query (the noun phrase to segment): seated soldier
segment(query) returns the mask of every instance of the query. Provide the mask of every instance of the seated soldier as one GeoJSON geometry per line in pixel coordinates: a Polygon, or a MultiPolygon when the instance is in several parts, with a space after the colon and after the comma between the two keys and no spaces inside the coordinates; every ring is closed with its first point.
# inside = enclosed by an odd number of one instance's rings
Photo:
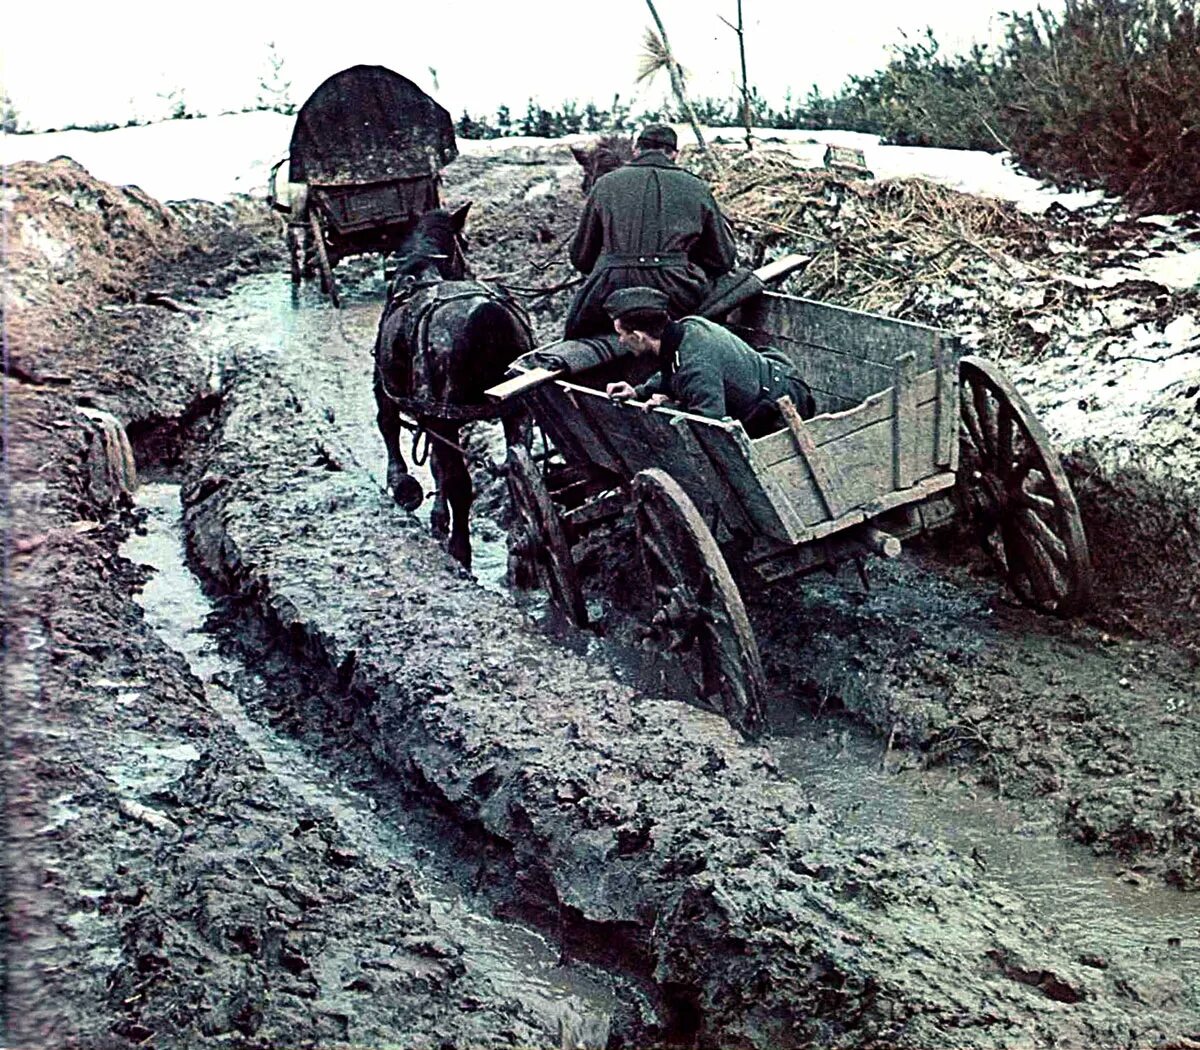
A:
{"type": "Polygon", "coordinates": [[[588,276],[569,309],[564,332],[569,341],[610,331],[602,305],[614,290],[633,286],[653,286],[667,293],[672,318],[695,312],[713,289],[713,282],[733,270],[736,251],[732,235],[706,182],[676,165],[677,137],[672,127],[651,124],[638,135],[632,162],[600,177],[589,192],[570,250],[572,265],[588,276]]]}
{"type": "Polygon", "coordinates": [[[607,298],[603,307],[612,319],[621,345],[633,355],[654,357],[660,370],[636,387],[625,381],[609,383],[605,390],[613,400],[647,400],[647,408],[672,402],[682,410],[714,418],[731,418],[742,422],[749,436],[759,437],[785,425],[775,401],[789,395],[802,417],[810,417],[816,412],[812,394],[789,359],[776,349],[755,350],[732,332],[705,318],[690,316],[673,323],[668,316],[668,297],[661,291],[647,287],[620,289],[607,298]]]}

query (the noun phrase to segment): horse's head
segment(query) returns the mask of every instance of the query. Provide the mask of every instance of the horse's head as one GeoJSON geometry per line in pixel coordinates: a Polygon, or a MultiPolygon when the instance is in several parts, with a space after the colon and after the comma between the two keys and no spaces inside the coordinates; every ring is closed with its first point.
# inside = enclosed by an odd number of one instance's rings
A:
{"type": "Polygon", "coordinates": [[[452,213],[440,208],[422,214],[397,248],[393,258],[395,281],[410,279],[416,281],[463,280],[466,272],[462,233],[471,201],[452,213]]]}
{"type": "Polygon", "coordinates": [[[587,147],[571,147],[572,154],[584,170],[582,190],[586,196],[597,179],[629,162],[633,154],[633,145],[630,139],[615,135],[606,135],[587,147]]]}

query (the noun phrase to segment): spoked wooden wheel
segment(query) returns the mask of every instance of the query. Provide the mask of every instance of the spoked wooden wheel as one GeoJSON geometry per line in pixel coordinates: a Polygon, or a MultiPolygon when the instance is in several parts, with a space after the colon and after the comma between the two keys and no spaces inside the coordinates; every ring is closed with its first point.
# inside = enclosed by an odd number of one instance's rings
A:
{"type": "Polygon", "coordinates": [[[752,734],[762,722],[763,673],[758,649],[740,594],[714,537],[690,498],[670,475],[656,468],[640,472],[634,479],[635,518],[643,560],[652,587],[653,605],[651,633],[665,650],[678,660],[703,700],[717,704],[734,726],[752,734]]]}
{"type": "Polygon", "coordinates": [[[340,299],[333,274],[332,265],[329,257],[322,227],[316,212],[310,212],[310,224],[316,256],[320,274],[322,290],[328,294],[334,306],[340,308],[340,299]]]}
{"type": "Polygon", "coordinates": [[[291,282],[295,285],[299,285],[302,280],[303,256],[304,252],[303,241],[303,229],[289,224],[287,228],[286,239],[289,254],[291,282]]]}
{"type": "Polygon", "coordinates": [[[537,470],[528,451],[523,446],[515,445],[509,448],[507,459],[507,475],[514,520],[510,537],[510,549],[513,556],[530,566],[555,605],[578,627],[587,625],[587,611],[569,545],[558,514],[541,475],[537,470]]]}
{"type": "Polygon", "coordinates": [[[967,356],[960,361],[961,453],[958,475],[960,491],[979,532],[981,543],[1021,601],[1046,613],[1067,616],[1080,612],[1090,602],[1092,574],[1086,539],[1075,498],[1047,434],[1028,405],[998,368],[979,357],[967,356]]]}

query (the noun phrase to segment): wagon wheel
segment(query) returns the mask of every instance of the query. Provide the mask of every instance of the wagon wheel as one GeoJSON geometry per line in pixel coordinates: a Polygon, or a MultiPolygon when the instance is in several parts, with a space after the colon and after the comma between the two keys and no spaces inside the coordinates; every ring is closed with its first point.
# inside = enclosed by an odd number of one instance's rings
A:
{"type": "Polygon", "coordinates": [[[1021,601],[1043,612],[1066,616],[1080,612],[1090,602],[1092,574],[1086,539],[1075,498],[1045,429],[1005,376],[993,364],[972,355],[960,361],[961,451],[958,479],[961,494],[977,526],[982,545],[1021,601]]]}
{"type": "Polygon", "coordinates": [[[337,290],[321,224],[316,211],[310,213],[310,223],[321,279],[322,290],[328,294],[334,306],[340,308],[340,298],[337,290]]]}
{"type": "Polygon", "coordinates": [[[667,651],[677,658],[701,697],[717,703],[731,723],[746,732],[753,732],[762,720],[763,673],[758,649],[741,597],[714,537],[690,498],[670,475],[658,468],[639,472],[634,479],[635,518],[642,557],[653,592],[652,632],[667,651]]]}
{"type": "Polygon", "coordinates": [[[298,286],[302,281],[303,257],[304,250],[303,243],[303,233],[302,229],[289,224],[286,234],[286,241],[289,254],[291,283],[298,286]]]}
{"type": "Polygon", "coordinates": [[[514,556],[529,565],[549,594],[554,605],[565,613],[575,626],[582,627],[588,623],[587,611],[574,563],[558,512],[551,499],[541,474],[536,469],[528,451],[523,446],[515,445],[509,448],[507,459],[507,474],[515,521],[511,531],[510,548],[514,556]]]}

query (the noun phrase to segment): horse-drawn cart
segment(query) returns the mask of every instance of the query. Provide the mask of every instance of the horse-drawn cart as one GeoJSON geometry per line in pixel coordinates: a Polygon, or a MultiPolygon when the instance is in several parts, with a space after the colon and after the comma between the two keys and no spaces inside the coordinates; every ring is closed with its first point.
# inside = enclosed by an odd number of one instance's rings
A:
{"type": "Polygon", "coordinates": [[[339,260],[353,254],[393,252],[420,214],[439,206],[440,169],[458,155],[449,113],[409,80],[383,67],[358,65],[335,74],[322,83],[298,112],[287,158],[272,167],[267,197],[272,206],[288,215],[287,236],[294,284],[318,270],[322,289],[339,306],[333,270],[339,260]],[[279,168],[286,162],[289,166],[290,200],[282,201],[276,187],[279,168]]]}
{"type": "Polygon", "coordinates": [[[692,678],[700,695],[718,703],[733,723],[751,731],[760,719],[763,678],[758,648],[737,586],[777,581],[873,554],[893,558],[905,540],[966,514],[974,523],[986,549],[1019,599],[1046,612],[1069,616],[1088,602],[1092,581],[1087,545],[1073,494],[1043,427],[995,364],[962,354],[957,338],[941,330],[770,292],[739,308],[726,322],[752,345],[772,345],[790,354],[815,394],[819,415],[805,421],[785,399],[786,429],[750,440],[740,423],[710,419],[662,407],[644,412],[637,402],[617,403],[581,382],[554,380],[524,394],[553,447],[539,462],[520,446],[509,450],[509,482],[515,508],[512,547],[548,588],[555,603],[580,625],[587,616],[571,548],[598,523],[632,509],[652,600],[651,632],[692,678]]]}

